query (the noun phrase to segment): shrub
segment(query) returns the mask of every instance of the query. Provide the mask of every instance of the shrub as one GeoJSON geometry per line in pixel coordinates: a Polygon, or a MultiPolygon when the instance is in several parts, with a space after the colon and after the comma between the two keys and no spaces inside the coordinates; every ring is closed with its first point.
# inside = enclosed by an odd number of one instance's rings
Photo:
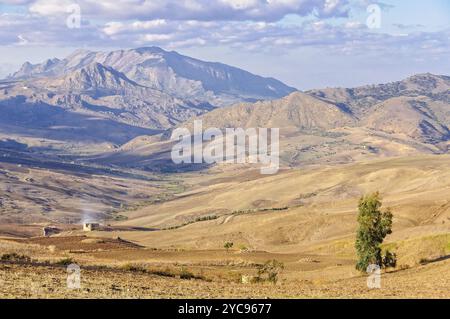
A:
{"type": "Polygon", "coordinates": [[[126,264],[121,268],[124,270],[134,272],[143,272],[143,273],[147,272],[147,270],[144,266],[136,264],[126,264]]]}
{"type": "Polygon", "coordinates": [[[169,277],[175,277],[175,275],[167,266],[165,270],[156,269],[150,270],[149,271],[150,273],[158,276],[169,277]]]}
{"type": "Polygon", "coordinates": [[[1,259],[1,261],[20,262],[28,263],[31,262],[31,258],[28,256],[24,255],[20,255],[16,253],[6,253],[8,254],[3,254],[0,259],[1,259]]]}
{"type": "Polygon", "coordinates": [[[180,279],[185,279],[190,280],[196,278],[196,276],[195,275],[184,268],[182,268],[180,272],[180,279]]]}
{"type": "Polygon", "coordinates": [[[258,275],[255,279],[255,281],[268,281],[274,283],[272,284],[276,284],[278,280],[278,276],[280,272],[284,269],[284,264],[274,259],[266,262],[258,268],[258,275]]]}
{"type": "Polygon", "coordinates": [[[244,252],[248,251],[248,248],[243,244],[239,245],[239,247],[240,251],[244,252]]]}
{"type": "Polygon", "coordinates": [[[218,219],[218,216],[214,215],[210,215],[210,216],[197,217],[193,222],[197,222],[206,221],[218,219]]]}
{"type": "Polygon", "coordinates": [[[388,268],[395,268],[397,264],[397,258],[395,253],[391,253],[388,249],[383,257],[382,263],[383,267],[388,268]]]}
{"type": "Polygon", "coordinates": [[[233,242],[225,242],[224,247],[227,251],[228,250],[233,247],[234,243],[233,245],[233,242]]]}
{"type": "Polygon", "coordinates": [[[64,258],[60,260],[55,263],[56,265],[67,266],[73,263],[75,263],[75,261],[71,258],[64,258]]]}

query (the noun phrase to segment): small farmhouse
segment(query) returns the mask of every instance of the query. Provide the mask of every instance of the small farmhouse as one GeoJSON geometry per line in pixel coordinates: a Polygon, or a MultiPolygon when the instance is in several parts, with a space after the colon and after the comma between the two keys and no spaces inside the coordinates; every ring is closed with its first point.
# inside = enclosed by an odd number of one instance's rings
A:
{"type": "Polygon", "coordinates": [[[84,223],[83,226],[83,230],[86,231],[92,231],[96,230],[100,228],[100,225],[97,223],[84,223]]]}

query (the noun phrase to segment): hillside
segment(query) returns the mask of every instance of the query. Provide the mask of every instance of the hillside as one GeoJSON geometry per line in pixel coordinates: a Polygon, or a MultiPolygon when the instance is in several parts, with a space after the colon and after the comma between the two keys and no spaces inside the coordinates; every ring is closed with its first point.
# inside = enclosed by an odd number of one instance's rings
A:
{"type": "Polygon", "coordinates": [[[254,104],[239,104],[223,109],[218,109],[198,118],[203,121],[204,127],[216,127],[220,128],[233,127],[249,128],[266,127],[277,127],[285,130],[294,128],[298,130],[326,130],[353,124],[354,120],[352,116],[342,110],[334,104],[328,103],[301,92],[294,92],[288,96],[278,100],[258,102],[254,104]]]}
{"type": "MultiPolygon", "coordinates": [[[[111,223],[106,229],[85,233],[78,224],[57,224],[61,232],[50,237],[38,237],[40,224],[7,224],[0,225],[0,246],[0,278],[15,276],[16,280],[0,280],[0,294],[5,297],[124,297],[213,297],[352,298],[433,298],[448,297],[450,240],[449,157],[442,155],[389,159],[336,166],[287,170],[272,176],[261,176],[257,170],[239,169],[221,171],[214,169],[205,174],[189,173],[178,176],[188,188],[169,197],[154,197],[142,205],[125,206],[120,213],[125,219],[111,223]],[[398,253],[398,268],[382,272],[382,289],[368,289],[366,283],[367,277],[354,269],[356,259],[354,247],[358,197],[378,189],[383,197],[383,206],[391,208],[394,216],[392,233],[382,246],[398,253]],[[255,276],[260,266],[273,258],[285,265],[276,285],[244,282],[242,278],[255,276]],[[69,258],[82,266],[82,290],[66,290],[66,268],[60,264],[69,258]],[[31,260],[15,261],[12,256],[29,256],[31,260]],[[227,250],[223,248],[224,242],[234,242],[233,248],[227,250]]],[[[107,180],[102,178],[103,182],[97,184],[104,199],[118,196],[125,180],[107,180]]],[[[143,190],[141,182],[127,190],[132,193],[143,190]]],[[[34,171],[36,188],[45,179],[34,171]]],[[[96,187],[86,185],[82,192],[91,193],[96,187]]],[[[18,177],[27,172],[15,172],[18,177]]],[[[145,182],[149,185],[160,186],[152,182],[145,182]]],[[[79,188],[76,182],[71,189],[79,188]]],[[[101,182],[98,176],[93,181],[101,182]]]]}
{"type": "Polygon", "coordinates": [[[450,102],[450,76],[438,75],[427,73],[425,74],[418,74],[410,77],[403,80],[384,84],[378,84],[363,86],[355,88],[331,88],[312,90],[307,92],[317,97],[341,105],[356,115],[362,116],[365,112],[373,106],[381,102],[394,97],[408,96],[414,98],[426,96],[435,101],[450,102]]]}
{"type": "MultiPolygon", "coordinates": [[[[202,120],[203,129],[211,127],[220,128],[224,133],[226,128],[280,128],[280,150],[281,164],[285,167],[294,167],[312,165],[346,163],[388,157],[428,154],[447,154],[450,148],[450,119],[448,95],[450,91],[450,83],[447,77],[426,74],[412,77],[400,82],[349,89],[329,89],[306,92],[295,92],[281,99],[251,103],[239,103],[229,107],[214,110],[177,125],[189,129],[192,133],[194,120],[202,120]]],[[[173,143],[168,139],[170,132],[150,139],[140,138],[134,139],[113,152],[101,156],[102,160],[108,160],[119,164],[131,158],[136,166],[143,165],[148,166],[152,163],[170,164],[170,150],[173,143]]]]}
{"type": "Polygon", "coordinates": [[[385,101],[372,107],[362,122],[365,127],[389,133],[400,134],[411,137],[416,140],[426,143],[436,144],[450,140],[450,132],[448,126],[450,118],[446,111],[448,105],[434,101],[426,97],[415,98],[405,97],[396,97],[385,101]]]}

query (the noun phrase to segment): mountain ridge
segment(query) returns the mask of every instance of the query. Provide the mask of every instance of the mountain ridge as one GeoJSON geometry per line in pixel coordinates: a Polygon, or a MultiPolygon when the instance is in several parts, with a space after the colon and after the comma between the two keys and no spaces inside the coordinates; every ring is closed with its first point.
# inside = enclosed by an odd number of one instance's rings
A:
{"type": "Polygon", "coordinates": [[[7,80],[20,80],[50,76],[61,76],[66,73],[75,71],[94,62],[99,63],[107,67],[111,67],[127,76],[131,80],[142,85],[161,90],[183,99],[190,99],[194,98],[218,106],[223,106],[246,100],[252,101],[282,97],[296,90],[273,78],[267,78],[255,75],[247,71],[218,62],[206,62],[180,54],[174,51],[166,51],[157,47],[144,47],[136,49],[119,50],[108,52],[100,52],[84,50],[77,50],[63,60],[56,59],[48,60],[43,63],[33,65],[28,62],[24,64],[20,70],[10,76],[7,80]]]}
{"type": "Polygon", "coordinates": [[[383,101],[388,98],[402,96],[416,97],[423,95],[436,99],[450,103],[450,93],[448,89],[450,86],[450,76],[442,75],[437,75],[429,73],[423,73],[410,76],[405,79],[388,83],[367,85],[351,88],[330,88],[310,90],[307,93],[330,102],[339,104],[344,106],[357,115],[361,115],[366,110],[372,106],[383,101]]]}
{"type": "MultiPolygon", "coordinates": [[[[25,65],[15,79],[0,82],[0,104],[5,112],[3,122],[25,124],[42,135],[38,119],[42,118],[51,119],[42,136],[57,137],[60,131],[66,140],[86,135],[92,139],[115,144],[98,150],[98,156],[91,156],[94,161],[100,159],[103,164],[140,165],[153,168],[170,161],[171,131],[178,127],[192,128],[193,120],[203,120],[203,127],[280,128],[281,163],[291,167],[323,163],[344,163],[375,158],[419,154],[446,154],[450,149],[450,77],[428,73],[411,76],[401,81],[350,88],[326,88],[304,92],[294,91],[280,98],[250,102],[242,96],[238,102],[225,107],[217,107],[217,100],[225,97],[204,89],[202,82],[179,77],[184,72],[191,73],[198,69],[200,73],[192,76],[213,76],[217,79],[226,78],[223,87],[231,94],[232,86],[228,86],[228,75],[209,66],[225,66],[219,63],[208,63],[185,57],[179,67],[184,71],[176,72],[177,68],[167,71],[168,60],[182,56],[175,52],[168,52],[159,48],[151,47],[108,52],[76,51],[64,60],[48,60],[41,65],[25,65]],[[82,124],[83,120],[106,121],[100,130],[92,130],[95,126],[82,124]],[[113,123],[125,124],[119,132],[105,130],[113,123]],[[33,121],[21,119],[19,109],[24,110],[33,121]],[[49,116],[53,106],[59,111],[58,116],[49,116]],[[125,134],[126,127],[135,127],[132,134],[125,134]],[[29,79],[19,79],[25,71],[29,72],[29,79]],[[75,122],[69,125],[72,114],[77,114],[75,122]],[[184,63],[191,63],[194,70],[184,67],[184,63]],[[39,114],[39,110],[45,110],[46,114],[39,114]]],[[[23,138],[17,142],[27,143],[23,138]]]]}
{"type": "MultiPolygon", "coordinates": [[[[195,120],[201,120],[204,130],[211,127],[218,128],[224,133],[227,128],[280,128],[280,162],[283,167],[297,167],[366,161],[380,158],[410,156],[421,154],[447,154],[450,150],[450,103],[446,102],[446,94],[450,87],[441,86],[447,82],[445,76],[438,91],[427,93],[430,87],[426,82],[410,91],[409,95],[400,95],[394,91],[393,94],[379,94],[379,88],[375,85],[366,92],[362,88],[357,89],[359,96],[345,104],[339,99],[324,98],[307,92],[294,92],[280,99],[253,103],[238,103],[229,107],[214,109],[175,126],[175,128],[188,128],[192,135],[195,120]],[[364,106],[358,100],[362,96],[364,106]]],[[[175,142],[170,139],[172,128],[159,136],[135,138],[113,152],[101,156],[101,161],[119,164],[127,162],[132,158],[135,166],[154,167],[155,163],[170,172],[185,169],[171,166],[170,151],[175,142]]],[[[408,87],[409,78],[393,86],[408,87]]],[[[381,85],[384,92],[388,92],[391,85],[381,85]]],[[[215,140],[211,143],[223,143],[224,137],[219,138],[223,141],[215,140]]],[[[420,74],[417,78],[424,79],[420,74]]],[[[210,142],[203,142],[205,146],[210,142]]]]}

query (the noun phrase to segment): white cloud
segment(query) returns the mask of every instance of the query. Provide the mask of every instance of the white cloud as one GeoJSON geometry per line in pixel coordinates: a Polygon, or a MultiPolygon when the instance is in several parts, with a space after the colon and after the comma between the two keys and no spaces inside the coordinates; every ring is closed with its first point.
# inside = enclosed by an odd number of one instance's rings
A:
{"type": "Polygon", "coordinates": [[[0,42],[3,45],[32,45],[55,46],[65,46],[70,45],[77,46],[91,44],[97,42],[105,41],[105,35],[95,26],[84,23],[81,29],[69,29],[66,25],[65,17],[53,18],[43,17],[30,14],[25,14],[11,13],[9,14],[1,14],[1,24],[7,27],[0,27],[0,42]]]}
{"type": "Polygon", "coordinates": [[[251,20],[256,21],[277,21],[290,14],[305,16],[315,13],[316,15],[326,17],[347,15],[347,0],[214,0],[113,0],[104,0],[100,1],[94,0],[34,0],[29,8],[30,12],[46,16],[56,15],[66,12],[66,8],[71,4],[79,4],[83,13],[88,16],[105,19],[126,19],[151,20],[158,19],[214,21],[212,20],[233,21],[251,20]]]}
{"type": "Polygon", "coordinates": [[[158,19],[159,20],[143,21],[136,21],[128,24],[121,22],[109,22],[105,24],[103,30],[106,35],[113,35],[128,31],[137,32],[153,31],[166,32],[171,31],[167,29],[168,24],[166,20],[158,19]]]}
{"type": "Polygon", "coordinates": [[[35,1],[29,6],[29,10],[31,13],[35,13],[39,14],[43,16],[53,16],[62,14],[66,14],[69,8],[73,5],[77,3],[76,1],[68,0],[45,0],[41,1],[35,1]]]}
{"type": "Polygon", "coordinates": [[[156,45],[171,49],[186,47],[213,46],[225,46],[242,50],[263,52],[268,50],[281,52],[304,47],[335,51],[347,54],[357,54],[392,55],[405,52],[416,55],[431,55],[435,58],[450,53],[449,29],[438,32],[410,32],[402,37],[370,31],[363,22],[348,19],[340,20],[317,19],[318,16],[332,16],[346,14],[347,0],[218,0],[214,1],[192,0],[114,0],[95,1],[91,0],[77,0],[81,6],[82,24],[81,29],[68,29],[65,21],[68,15],[65,5],[71,4],[72,0],[34,0],[29,7],[31,13],[2,14],[0,20],[0,42],[5,45],[34,45],[116,47],[131,47],[147,45],[156,45]],[[303,23],[285,24],[276,20],[289,13],[307,15],[313,12],[303,23]]]}
{"type": "Polygon", "coordinates": [[[1,2],[6,5],[25,5],[34,2],[34,0],[2,0],[1,2]]]}

